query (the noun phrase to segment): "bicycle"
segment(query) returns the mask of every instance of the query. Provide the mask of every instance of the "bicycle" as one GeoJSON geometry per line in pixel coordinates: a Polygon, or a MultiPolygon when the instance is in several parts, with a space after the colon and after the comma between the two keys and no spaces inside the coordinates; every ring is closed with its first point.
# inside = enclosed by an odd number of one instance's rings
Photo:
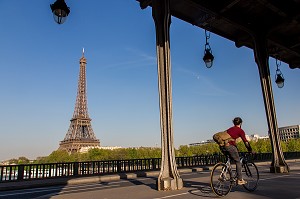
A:
{"type": "MultiPolygon", "coordinates": [[[[218,196],[226,196],[231,190],[234,185],[237,185],[237,175],[232,168],[231,163],[229,156],[227,156],[227,160],[226,164],[221,162],[216,164],[213,168],[211,172],[211,187],[214,193],[218,196]]],[[[248,156],[242,154],[240,157],[240,161],[242,165],[242,169],[243,179],[247,181],[247,183],[242,185],[246,190],[251,192],[255,190],[257,188],[259,179],[259,173],[257,167],[253,162],[248,160],[248,156]]]]}

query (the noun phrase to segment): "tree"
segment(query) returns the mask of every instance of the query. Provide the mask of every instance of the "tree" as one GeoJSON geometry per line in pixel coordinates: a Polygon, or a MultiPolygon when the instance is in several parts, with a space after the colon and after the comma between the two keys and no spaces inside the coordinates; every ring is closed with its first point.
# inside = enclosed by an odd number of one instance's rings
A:
{"type": "Polygon", "coordinates": [[[288,142],[280,141],[280,144],[283,152],[288,152],[287,143],[288,142]]]}
{"type": "Polygon", "coordinates": [[[271,143],[269,139],[263,140],[265,139],[260,139],[255,143],[256,147],[256,151],[254,152],[261,153],[271,153],[272,151],[271,143]]]}
{"type": "Polygon", "coordinates": [[[300,150],[300,139],[290,139],[287,143],[287,150],[290,152],[299,152],[300,150]]]}
{"type": "Polygon", "coordinates": [[[130,159],[136,159],[141,158],[139,156],[140,152],[140,148],[138,151],[136,148],[128,148],[127,151],[127,155],[126,156],[130,159]]]}
{"type": "Polygon", "coordinates": [[[94,149],[90,149],[87,154],[88,160],[89,161],[93,161],[108,160],[110,156],[109,152],[111,151],[109,150],[104,149],[92,148],[94,149]]]}
{"type": "Polygon", "coordinates": [[[11,164],[18,164],[18,159],[13,158],[13,159],[8,160],[8,163],[11,164]]]}
{"type": "Polygon", "coordinates": [[[57,150],[55,151],[54,151],[48,156],[46,160],[48,164],[49,163],[57,163],[68,162],[72,162],[72,160],[70,156],[67,151],[63,150],[57,150]]]}
{"type": "Polygon", "coordinates": [[[18,160],[18,164],[29,164],[30,162],[31,161],[27,158],[22,156],[23,157],[19,157],[18,160]]]}
{"type": "Polygon", "coordinates": [[[189,147],[190,146],[185,145],[181,145],[178,150],[178,156],[186,157],[191,156],[193,155],[189,147]]]}
{"type": "MultiPolygon", "coordinates": [[[[49,163],[72,162],[76,161],[78,162],[91,161],[114,160],[138,159],[155,158],[161,158],[161,148],[139,147],[141,148],[122,148],[113,150],[105,149],[96,149],[98,148],[91,149],[86,153],[74,153],[70,154],[66,151],[54,151],[47,157],[40,157],[34,162],[38,164],[43,163],[49,163]]],[[[219,146],[215,143],[207,143],[196,146],[181,145],[175,152],[176,157],[184,157],[206,155],[220,153],[219,146]]],[[[269,139],[266,140],[260,139],[256,142],[250,141],[251,146],[253,150],[258,153],[272,153],[271,143],[269,139]]],[[[300,139],[294,139],[287,142],[281,142],[281,145],[283,152],[300,152],[300,139]]],[[[17,159],[13,159],[9,160],[9,164],[26,164],[30,161],[25,157],[20,157],[17,159]]],[[[236,143],[240,152],[246,152],[247,150],[243,142],[236,143]]]]}

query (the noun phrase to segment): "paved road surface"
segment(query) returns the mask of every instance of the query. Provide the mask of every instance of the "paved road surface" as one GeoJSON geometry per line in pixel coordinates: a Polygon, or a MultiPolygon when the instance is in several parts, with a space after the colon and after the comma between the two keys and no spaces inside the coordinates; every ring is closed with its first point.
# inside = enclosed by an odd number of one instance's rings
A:
{"type": "MultiPolygon", "coordinates": [[[[156,183],[156,177],[146,177],[129,180],[122,180],[98,183],[91,183],[63,186],[53,186],[41,188],[35,188],[0,192],[0,199],[83,199],[204,199],[217,198],[211,190],[209,183],[210,171],[204,171],[200,172],[196,172],[182,173],[181,176],[184,181],[184,188],[176,191],[158,191],[155,189],[156,183]]],[[[289,162],[291,172],[287,174],[270,174],[268,165],[257,165],[260,173],[260,182],[257,190],[253,192],[248,192],[241,186],[233,187],[232,191],[225,198],[261,199],[300,199],[300,162],[289,162]]]]}

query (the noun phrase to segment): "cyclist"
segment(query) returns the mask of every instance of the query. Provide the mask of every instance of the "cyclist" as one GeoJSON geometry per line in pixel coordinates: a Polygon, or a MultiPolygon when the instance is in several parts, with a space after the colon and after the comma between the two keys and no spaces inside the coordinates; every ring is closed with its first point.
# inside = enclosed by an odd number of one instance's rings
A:
{"type": "Polygon", "coordinates": [[[226,155],[230,155],[228,156],[234,161],[236,165],[237,179],[238,179],[237,182],[238,185],[242,185],[247,183],[242,177],[242,167],[240,161],[240,159],[236,143],[236,139],[241,138],[243,141],[248,151],[252,153],[252,149],[250,145],[250,144],[246,138],[245,133],[241,127],[243,121],[242,120],[240,117],[235,117],[233,120],[233,122],[234,126],[230,127],[227,131],[227,133],[235,140],[227,142],[224,146],[220,147],[221,151],[226,155]]]}

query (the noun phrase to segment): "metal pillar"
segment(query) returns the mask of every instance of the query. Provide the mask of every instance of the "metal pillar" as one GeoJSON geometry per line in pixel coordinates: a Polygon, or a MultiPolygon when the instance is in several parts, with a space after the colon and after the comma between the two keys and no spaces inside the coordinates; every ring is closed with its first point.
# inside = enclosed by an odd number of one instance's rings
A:
{"type": "Polygon", "coordinates": [[[270,169],[270,172],[275,173],[285,173],[289,172],[289,168],[284,158],[282,150],[280,143],[278,127],[277,123],[276,114],[273,95],[271,82],[270,78],[269,61],[269,57],[267,49],[267,42],[266,35],[260,34],[254,36],[254,46],[255,44],[254,50],[255,60],[258,66],[259,71],[262,90],[264,101],[270,137],[272,148],[273,157],[270,169]]]}
{"type": "Polygon", "coordinates": [[[175,155],[173,137],[172,110],[172,96],[171,73],[170,50],[170,44],[169,33],[171,16],[170,13],[170,0],[152,0],[152,13],[155,24],[156,30],[156,46],[157,50],[158,72],[159,93],[160,105],[160,115],[161,135],[162,153],[162,157],[161,170],[157,180],[157,190],[177,190],[183,188],[183,182],[179,175],[175,159],[175,155]]]}

